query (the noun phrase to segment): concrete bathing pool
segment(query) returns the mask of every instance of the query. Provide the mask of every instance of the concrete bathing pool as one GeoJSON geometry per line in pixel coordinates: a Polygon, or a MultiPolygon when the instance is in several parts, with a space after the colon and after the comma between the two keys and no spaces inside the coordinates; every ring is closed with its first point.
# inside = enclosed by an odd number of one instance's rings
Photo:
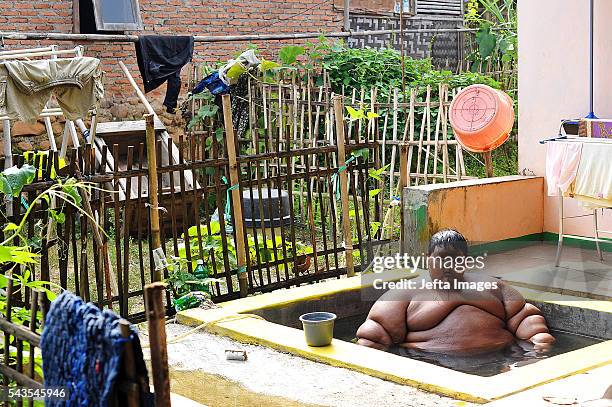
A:
{"type": "MultiPolygon", "coordinates": [[[[221,304],[220,308],[205,310],[197,309],[180,312],[177,318],[180,323],[195,326],[205,324],[205,330],[243,342],[262,345],[319,362],[350,369],[388,380],[458,399],[483,403],[505,397],[547,383],[612,363],[612,308],[608,301],[583,301],[577,298],[519,288],[523,295],[542,309],[552,330],[561,331],[558,349],[544,357],[534,356],[528,348],[521,353],[516,348],[511,358],[499,357],[471,366],[458,366],[458,361],[432,360],[430,355],[400,355],[358,346],[350,341],[357,327],[365,317],[373,301],[371,283],[365,276],[324,282],[246,298],[221,304]],[[311,311],[328,311],[338,314],[335,338],[330,346],[317,348],[306,345],[298,316],[311,311]]],[[[385,276],[389,280],[406,277],[402,272],[385,276]]]]}

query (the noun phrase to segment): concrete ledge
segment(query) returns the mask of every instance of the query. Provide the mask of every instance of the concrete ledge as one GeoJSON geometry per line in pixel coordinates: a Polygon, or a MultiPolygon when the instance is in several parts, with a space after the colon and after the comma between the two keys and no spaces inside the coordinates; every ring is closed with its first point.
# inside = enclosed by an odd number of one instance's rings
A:
{"type": "Polygon", "coordinates": [[[543,223],[544,183],[542,177],[509,176],[503,177],[462,181],[440,184],[408,187],[403,190],[404,241],[402,252],[415,255],[425,253],[430,236],[442,228],[453,228],[459,230],[473,244],[502,241],[523,236],[543,233],[543,223]]]}
{"type": "MultiPolygon", "coordinates": [[[[259,310],[276,308],[311,299],[328,297],[343,291],[358,290],[368,285],[358,276],[340,280],[335,280],[228,302],[218,309],[207,310],[197,309],[181,312],[176,316],[179,323],[195,326],[205,324],[205,330],[243,342],[261,345],[297,355],[318,362],[354,370],[376,377],[462,400],[483,403],[503,398],[537,386],[612,363],[612,341],[603,342],[490,377],[474,376],[449,369],[334,339],[330,347],[310,347],[306,345],[302,330],[272,323],[252,314],[259,310]]],[[[565,302],[572,306],[582,306],[610,313],[612,304],[589,301],[577,301],[573,298],[524,289],[520,289],[529,300],[536,299],[543,303],[560,304],[565,302]]],[[[402,273],[387,278],[393,280],[406,275],[402,273]]]]}

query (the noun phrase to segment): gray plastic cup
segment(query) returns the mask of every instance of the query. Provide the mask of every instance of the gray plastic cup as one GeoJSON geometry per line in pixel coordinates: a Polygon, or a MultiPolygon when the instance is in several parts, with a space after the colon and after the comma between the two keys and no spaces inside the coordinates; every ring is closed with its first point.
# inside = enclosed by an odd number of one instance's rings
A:
{"type": "Polygon", "coordinates": [[[331,344],[333,336],[334,322],[337,317],[335,314],[327,312],[311,312],[313,313],[302,314],[299,318],[303,325],[306,341],[309,346],[319,347],[331,344]]]}

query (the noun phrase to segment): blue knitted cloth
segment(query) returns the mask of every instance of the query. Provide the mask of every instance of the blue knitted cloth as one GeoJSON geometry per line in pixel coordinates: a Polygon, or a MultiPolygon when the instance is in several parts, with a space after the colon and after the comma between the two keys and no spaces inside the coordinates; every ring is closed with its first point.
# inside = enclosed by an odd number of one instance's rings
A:
{"type": "Polygon", "coordinates": [[[69,399],[65,401],[47,401],[46,406],[108,406],[112,397],[113,387],[120,373],[122,350],[126,341],[131,340],[134,346],[137,369],[141,380],[145,379],[148,387],[148,379],[136,328],[130,327],[131,335],[128,340],[121,336],[119,322],[120,317],[110,310],[102,311],[91,303],[86,303],[80,298],[66,291],[53,301],[47,315],[41,339],[41,345],[45,386],[66,386],[69,391],[69,399]]]}

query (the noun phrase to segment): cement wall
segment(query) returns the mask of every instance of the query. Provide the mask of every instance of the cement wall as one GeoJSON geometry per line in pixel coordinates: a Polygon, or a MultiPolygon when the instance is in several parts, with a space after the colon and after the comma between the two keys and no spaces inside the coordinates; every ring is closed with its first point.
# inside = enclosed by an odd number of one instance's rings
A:
{"type": "Polygon", "coordinates": [[[452,228],[461,232],[472,245],[498,241],[541,233],[543,224],[543,177],[508,176],[504,177],[454,182],[443,184],[435,184],[405,188],[403,192],[404,234],[405,240],[401,251],[413,255],[425,254],[429,238],[440,229],[452,228]]]}
{"type": "MultiPolygon", "coordinates": [[[[556,136],[562,119],[574,119],[584,117],[589,111],[589,2],[582,0],[518,0],[519,70],[519,171],[545,177],[546,146],[539,144],[539,140],[556,136]]],[[[612,15],[612,1],[595,1],[595,113],[602,118],[612,117],[612,83],[609,79],[609,67],[612,62],[612,26],[606,23],[612,15]]],[[[544,197],[544,231],[558,233],[558,200],[553,197],[544,197]]],[[[565,221],[566,233],[593,237],[592,217],[565,221]]],[[[573,200],[565,199],[565,216],[575,216],[587,213],[573,200]]],[[[605,230],[612,230],[612,213],[605,210],[600,219],[600,227],[605,230]]]]}

